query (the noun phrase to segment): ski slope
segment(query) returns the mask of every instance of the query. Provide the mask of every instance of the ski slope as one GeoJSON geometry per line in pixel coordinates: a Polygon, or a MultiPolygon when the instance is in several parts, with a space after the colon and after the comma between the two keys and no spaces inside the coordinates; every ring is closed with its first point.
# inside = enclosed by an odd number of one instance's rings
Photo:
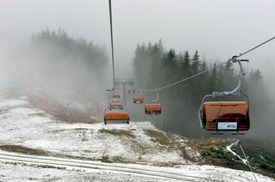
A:
{"type": "MultiPolygon", "coordinates": [[[[24,97],[12,99],[1,99],[0,104],[0,146],[8,146],[12,145],[21,146],[32,149],[45,151],[46,156],[31,155],[2,151],[0,153],[0,181],[30,181],[34,179],[43,181],[46,180],[69,181],[231,181],[255,181],[251,172],[229,169],[215,166],[203,165],[198,165],[185,160],[178,149],[169,149],[152,140],[152,138],[146,134],[147,130],[161,132],[148,122],[133,122],[129,125],[104,125],[103,123],[91,124],[69,124],[56,120],[44,112],[31,106],[24,97]]],[[[256,173],[257,181],[273,181],[275,180],[256,173]]],[[[176,138],[183,146],[186,139],[176,138]]]]}

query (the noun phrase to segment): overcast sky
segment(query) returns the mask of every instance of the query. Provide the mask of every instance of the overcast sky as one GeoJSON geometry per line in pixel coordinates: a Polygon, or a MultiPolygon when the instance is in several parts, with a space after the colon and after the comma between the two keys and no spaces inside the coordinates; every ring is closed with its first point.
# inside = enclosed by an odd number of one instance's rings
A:
{"type": "MultiPolygon", "coordinates": [[[[248,49],[261,42],[275,35],[275,0],[113,0],[113,19],[116,63],[118,75],[124,76],[133,70],[129,69],[126,70],[124,65],[131,67],[135,48],[138,43],[146,42],[150,41],[155,42],[161,38],[164,44],[168,48],[173,48],[179,51],[189,50],[192,54],[197,49],[201,55],[205,57],[209,60],[218,59],[223,60],[248,49]]],[[[67,33],[75,38],[83,37],[105,47],[109,52],[110,42],[108,4],[108,0],[0,0],[0,49],[11,45],[24,46],[29,40],[31,35],[47,28],[55,31],[59,28],[64,29],[67,33]]],[[[251,61],[248,67],[261,67],[265,65],[275,64],[275,41],[255,51],[247,56],[251,61]]],[[[274,70],[274,66],[270,68],[274,70]]]]}

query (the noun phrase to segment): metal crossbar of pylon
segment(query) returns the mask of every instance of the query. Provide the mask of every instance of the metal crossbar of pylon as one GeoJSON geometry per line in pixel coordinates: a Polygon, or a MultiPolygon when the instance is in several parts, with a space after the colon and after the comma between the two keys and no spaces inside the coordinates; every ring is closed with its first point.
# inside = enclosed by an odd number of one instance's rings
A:
{"type": "Polygon", "coordinates": [[[134,86],[134,79],[130,78],[116,78],[115,81],[116,84],[121,84],[123,87],[123,102],[125,106],[126,107],[127,107],[126,92],[126,85],[134,86]]]}
{"type": "Polygon", "coordinates": [[[119,83],[123,84],[134,85],[134,79],[130,78],[116,78],[115,81],[115,83],[119,83]]]}

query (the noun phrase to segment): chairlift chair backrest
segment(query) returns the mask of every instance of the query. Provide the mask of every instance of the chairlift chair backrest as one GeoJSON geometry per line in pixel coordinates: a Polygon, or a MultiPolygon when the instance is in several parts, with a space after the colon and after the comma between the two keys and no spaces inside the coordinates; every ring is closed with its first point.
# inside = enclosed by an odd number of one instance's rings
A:
{"type": "Polygon", "coordinates": [[[202,115],[202,124],[205,129],[211,131],[244,131],[249,130],[250,125],[249,112],[249,107],[246,101],[216,101],[214,102],[204,102],[203,104],[202,115]]]}
{"type": "Polygon", "coordinates": [[[156,114],[161,114],[161,104],[159,103],[147,103],[149,104],[145,104],[144,108],[145,106],[145,114],[154,114],[158,115],[156,114]]]}
{"type": "Polygon", "coordinates": [[[134,96],[133,99],[133,103],[138,104],[142,104],[144,100],[142,96],[134,96]]]}

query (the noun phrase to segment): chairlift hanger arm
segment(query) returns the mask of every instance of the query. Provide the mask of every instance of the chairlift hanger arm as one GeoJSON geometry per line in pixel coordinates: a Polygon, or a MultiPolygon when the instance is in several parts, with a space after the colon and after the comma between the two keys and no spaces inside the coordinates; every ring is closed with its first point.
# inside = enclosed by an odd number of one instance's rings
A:
{"type": "Polygon", "coordinates": [[[159,91],[161,91],[157,88],[155,89],[156,93],[156,99],[153,100],[154,103],[158,102],[159,98],[159,91]]]}
{"type": "Polygon", "coordinates": [[[240,68],[239,81],[237,86],[234,90],[227,92],[222,92],[221,95],[239,95],[240,93],[241,86],[242,82],[242,80],[245,75],[242,64],[242,62],[249,62],[249,60],[247,59],[237,59],[240,57],[256,49],[273,40],[274,38],[275,40],[275,36],[271,38],[250,49],[244,52],[245,53],[240,53],[238,56],[236,55],[232,57],[229,61],[233,62],[231,63],[236,63],[236,62],[238,63],[240,68]]]}
{"type": "Polygon", "coordinates": [[[242,80],[245,75],[241,61],[242,62],[249,62],[249,60],[237,59],[236,56],[233,56],[232,59],[231,59],[228,61],[234,63],[238,63],[238,64],[240,68],[240,70],[238,84],[235,89],[234,89],[231,91],[215,92],[212,93],[213,97],[220,96],[225,96],[236,95],[240,95],[241,86],[242,84],[242,80]]]}
{"type": "Polygon", "coordinates": [[[207,94],[209,95],[205,95],[202,100],[200,105],[200,109],[198,111],[198,117],[200,122],[201,128],[205,128],[203,127],[202,118],[202,114],[203,110],[201,109],[203,109],[203,105],[206,99],[210,97],[213,97],[213,94],[207,94]]]}

